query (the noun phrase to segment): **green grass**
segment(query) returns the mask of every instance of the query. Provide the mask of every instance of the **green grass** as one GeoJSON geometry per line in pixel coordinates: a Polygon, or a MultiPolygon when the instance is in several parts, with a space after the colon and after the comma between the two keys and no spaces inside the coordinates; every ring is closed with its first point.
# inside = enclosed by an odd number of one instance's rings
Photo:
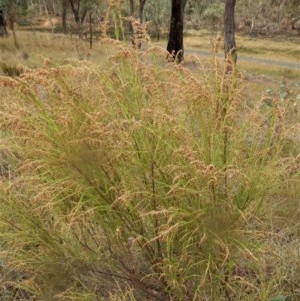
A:
{"type": "MultiPolygon", "coordinates": [[[[52,49],[65,49],[74,55],[66,61],[63,53],[48,62],[32,61],[34,68],[25,68],[21,76],[0,78],[2,92],[0,105],[1,147],[0,151],[5,172],[1,178],[0,211],[0,257],[2,261],[1,298],[26,300],[35,297],[39,300],[144,300],[148,297],[154,300],[229,300],[263,301],[282,296],[294,301],[299,299],[298,243],[299,238],[299,140],[294,132],[299,123],[299,113],[293,105],[294,92],[280,99],[279,91],[251,100],[239,72],[225,73],[226,67],[222,61],[213,58],[208,69],[195,59],[194,68],[164,62],[165,53],[150,45],[147,51],[134,50],[114,41],[113,54],[102,55],[101,63],[76,59],[77,51],[57,42],[52,49]]],[[[40,38],[39,50],[48,48],[51,36],[45,36],[45,42],[40,38]]],[[[112,49],[111,44],[103,49],[112,49]]]]}

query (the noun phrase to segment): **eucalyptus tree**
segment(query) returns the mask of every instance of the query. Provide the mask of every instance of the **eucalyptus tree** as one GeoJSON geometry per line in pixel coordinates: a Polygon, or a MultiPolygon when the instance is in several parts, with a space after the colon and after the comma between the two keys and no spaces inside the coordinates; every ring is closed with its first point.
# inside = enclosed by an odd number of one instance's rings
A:
{"type": "MultiPolygon", "coordinates": [[[[143,23],[144,17],[144,11],[145,5],[147,0],[139,0],[138,13],[138,18],[140,23],[143,23]]],[[[135,14],[135,1],[133,0],[129,0],[129,15],[133,17],[135,14]]]]}
{"type": "Polygon", "coordinates": [[[67,8],[70,7],[74,17],[75,25],[74,27],[73,25],[73,30],[78,33],[80,38],[84,37],[83,36],[84,30],[84,23],[88,14],[89,18],[89,26],[90,44],[91,47],[92,43],[92,25],[93,13],[97,11],[97,9],[103,1],[99,0],[61,0],[62,8],[62,19],[63,29],[66,34],[67,30],[67,24],[66,20],[67,12],[67,8]]]}
{"type": "Polygon", "coordinates": [[[167,47],[167,50],[172,58],[173,59],[179,64],[184,58],[183,39],[184,13],[184,9],[187,2],[187,0],[172,0],[171,5],[171,15],[169,35],[167,47]]]}
{"type": "Polygon", "coordinates": [[[128,24],[129,26],[128,28],[130,33],[132,34],[133,32],[133,28],[132,24],[134,16],[135,6],[134,0],[129,0],[129,18],[130,16],[128,24]]]}
{"type": "Polygon", "coordinates": [[[87,10],[84,4],[85,2],[86,1],[78,0],[69,0],[69,1],[71,8],[72,12],[74,16],[75,23],[78,24],[83,23],[84,20],[86,16],[87,12],[87,10]]]}
{"type": "Polygon", "coordinates": [[[18,16],[26,13],[28,6],[28,1],[26,0],[0,0],[0,9],[2,10],[3,14],[7,16],[8,20],[8,22],[12,22],[11,21],[15,22],[17,17],[18,16]]]}
{"type": "MultiPolygon", "coordinates": [[[[69,0],[69,2],[74,18],[76,24],[81,24],[84,22],[87,15],[93,8],[93,6],[98,4],[102,1],[98,0],[69,0]]],[[[62,0],[63,2],[65,1],[63,0],[62,0]]]]}
{"type": "Polygon", "coordinates": [[[67,14],[68,0],[61,0],[61,11],[62,25],[64,34],[68,33],[67,32],[67,14]]]}
{"type": "Polygon", "coordinates": [[[129,0],[129,16],[132,17],[134,16],[134,8],[135,10],[134,0],[129,0]]]}
{"type": "Polygon", "coordinates": [[[232,57],[233,63],[236,63],[237,59],[237,54],[235,38],[235,28],[234,15],[236,0],[226,0],[225,6],[224,19],[224,46],[225,56],[226,60],[230,55],[232,57]]]}
{"type": "Polygon", "coordinates": [[[161,36],[162,27],[167,26],[170,12],[170,0],[159,0],[161,1],[153,0],[148,0],[147,4],[148,4],[144,11],[144,18],[148,21],[150,21],[148,26],[147,27],[151,36],[156,37],[158,41],[159,40],[161,36]]]}
{"type": "Polygon", "coordinates": [[[0,10],[0,37],[6,36],[7,35],[7,31],[5,17],[2,10],[0,10]]]}
{"type": "Polygon", "coordinates": [[[143,14],[146,1],[147,0],[139,0],[139,19],[140,23],[143,23],[143,14]]]}
{"type": "Polygon", "coordinates": [[[5,18],[6,18],[8,25],[9,29],[12,31],[14,39],[15,46],[18,48],[19,47],[14,29],[14,24],[16,21],[19,15],[22,15],[26,13],[28,7],[28,3],[27,0],[0,0],[0,9],[2,12],[3,22],[3,29],[5,33],[6,31],[6,25],[5,18]]]}

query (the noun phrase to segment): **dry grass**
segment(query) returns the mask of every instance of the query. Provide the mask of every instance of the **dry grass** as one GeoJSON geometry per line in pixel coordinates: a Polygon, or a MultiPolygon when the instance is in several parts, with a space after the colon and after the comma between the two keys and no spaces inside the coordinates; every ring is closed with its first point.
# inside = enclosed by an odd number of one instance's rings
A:
{"type": "MultiPolygon", "coordinates": [[[[16,33],[18,42],[20,45],[20,49],[15,48],[12,35],[7,39],[0,39],[1,61],[2,62],[9,66],[15,66],[22,65],[31,68],[37,68],[47,64],[51,64],[54,66],[62,64],[67,60],[85,60],[100,64],[106,60],[108,52],[113,53],[113,47],[107,43],[103,46],[101,40],[95,41],[92,49],[90,49],[88,42],[80,39],[76,36],[71,37],[70,35],[54,34],[44,32],[25,31],[23,30],[16,33]]],[[[3,74],[3,68],[0,72],[3,74]]]]}
{"type": "MultiPolygon", "coordinates": [[[[257,57],[293,62],[299,62],[300,54],[299,37],[292,37],[288,38],[285,36],[275,38],[251,37],[237,33],[236,36],[236,40],[238,48],[239,54],[250,55],[253,57],[257,57]]],[[[211,34],[207,31],[203,30],[201,31],[193,32],[187,35],[185,39],[185,43],[186,47],[191,48],[195,47],[202,49],[210,50],[211,46],[210,40],[215,37],[216,34],[211,34]]]]}
{"type": "MultiPolygon", "coordinates": [[[[113,300],[233,300],[299,300],[299,291],[299,140],[293,136],[300,119],[299,113],[292,104],[294,92],[280,98],[280,90],[248,100],[242,75],[236,70],[228,75],[222,60],[213,57],[208,68],[196,59],[183,65],[168,64],[164,62],[165,52],[151,45],[146,51],[135,50],[113,41],[114,51],[100,64],[78,59],[76,49],[69,50],[75,57],[53,57],[48,61],[34,61],[38,69],[25,68],[19,77],[0,77],[1,93],[0,111],[2,170],[0,186],[1,248],[0,257],[2,261],[1,296],[3,300],[113,300]]],[[[51,36],[47,36],[37,49],[46,49],[47,42],[51,36]]],[[[68,49],[59,43],[52,49],[68,49]]]]}

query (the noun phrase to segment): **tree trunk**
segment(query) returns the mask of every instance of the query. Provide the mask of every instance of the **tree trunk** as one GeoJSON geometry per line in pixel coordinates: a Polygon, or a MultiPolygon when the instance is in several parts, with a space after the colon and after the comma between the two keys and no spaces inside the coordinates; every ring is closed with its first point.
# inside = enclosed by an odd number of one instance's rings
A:
{"type": "MultiPolygon", "coordinates": [[[[129,0],[129,12],[130,18],[133,18],[134,16],[134,0],[129,0]]],[[[129,25],[129,32],[132,33],[133,33],[132,20],[130,20],[129,25]]]]}
{"type": "Polygon", "coordinates": [[[87,10],[86,8],[83,10],[81,16],[80,13],[80,4],[82,3],[81,0],[69,0],[70,2],[71,7],[76,25],[78,34],[80,39],[84,38],[83,37],[83,26],[82,26],[88,11],[87,10]]]}
{"type": "Polygon", "coordinates": [[[182,0],[172,0],[171,15],[170,26],[169,37],[168,41],[167,50],[173,59],[175,59],[177,63],[180,63],[183,59],[184,55],[183,42],[183,32],[184,10],[184,4],[182,0]]]}
{"type": "Polygon", "coordinates": [[[139,3],[140,4],[139,7],[139,19],[140,23],[143,23],[143,13],[146,0],[140,0],[139,3]]]}
{"type": "Polygon", "coordinates": [[[14,18],[14,17],[9,21],[10,23],[10,30],[11,30],[13,34],[14,44],[17,49],[21,48],[20,47],[18,42],[17,39],[14,27],[14,21],[15,23],[14,18]]]}
{"type": "Polygon", "coordinates": [[[39,14],[42,15],[42,5],[41,0],[38,0],[39,6],[39,14]]]}
{"type": "Polygon", "coordinates": [[[67,32],[67,0],[62,0],[62,21],[63,31],[65,35],[67,32]]]}
{"type": "Polygon", "coordinates": [[[52,1],[44,1],[44,5],[47,11],[50,16],[54,16],[55,15],[54,2],[52,1]]]}
{"type": "Polygon", "coordinates": [[[85,8],[82,13],[80,19],[81,24],[83,24],[86,18],[88,12],[89,11],[85,8]]]}
{"type": "Polygon", "coordinates": [[[80,4],[80,0],[78,0],[77,6],[76,7],[75,2],[74,0],[70,0],[70,3],[71,7],[74,17],[75,23],[78,24],[80,23],[80,16],[79,12],[80,4]]]}
{"type": "Polygon", "coordinates": [[[133,16],[134,14],[134,0],[129,0],[129,12],[130,16],[133,16]]]}
{"type": "Polygon", "coordinates": [[[2,10],[0,10],[0,37],[7,36],[7,31],[5,19],[4,15],[2,10]]]}
{"type": "Polygon", "coordinates": [[[231,58],[233,63],[235,64],[237,60],[237,54],[235,38],[235,32],[234,13],[236,1],[237,0],[226,0],[224,18],[224,33],[225,35],[224,42],[225,58],[226,60],[231,58]]]}
{"type": "Polygon", "coordinates": [[[92,49],[93,37],[92,22],[92,13],[90,10],[89,17],[89,32],[90,36],[89,41],[90,45],[90,49],[92,49]]]}

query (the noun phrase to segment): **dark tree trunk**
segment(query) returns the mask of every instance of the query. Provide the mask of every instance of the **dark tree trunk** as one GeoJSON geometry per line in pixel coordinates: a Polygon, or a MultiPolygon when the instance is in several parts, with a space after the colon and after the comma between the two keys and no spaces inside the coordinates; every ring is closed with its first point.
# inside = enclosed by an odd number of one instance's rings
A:
{"type": "Polygon", "coordinates": [[[67,32],[67,0],[62,0],[62,21],[63,31],[65,35],[67,32]]]}
{"type": "MultiPolygon", "coordinates": [[[[129,0],[129,14],[132,19],[134,16],[134,0],[129,0]]],[[[129,23],[129,32],[132,33],[133,33],[133,29],[132,24],[133,20],[131,19],[129,23]]]]}
{"type": "Polygon", "coordinates": [[[75,23],[78,24],[81,22],[80,17],[79,11],[80,7],[80,0],[77,0],[77,4],[76,6],[76,1],[74,0],[70,0],[70,3],[71,7],[74,17],[75,23]]]}
{"type": "Polygon", "coordinates": [[[167,46],[167,50],[173,59],[175,59],[179,64],[183,59],[184,55],[183,42],[183,33],[184,11],[184,5],[187,1],[177,0],[172,0],[171,15],[170,26],[169,37],[167,46]]]}
{"type": "Polygon", "coordinates": [[[83,24],[86,18],[88,12],[89,11],[85,8],[82,13],[80,20],[81,24],[83,24]]]}
{"type": "Polygon", "coordinates": [[[0,37],[7,36],[7,31],[5,18],[2,10],[0,10],[0,37]]]}
{"type": "Polygon", "coordinates": [[[237,54],[235,38],[235,31],[234,12],[235,8],[236,0],[226,0],[224,18],[224,35],[225,33],[224,44],[225,56],[226,60],[230,55],[232,58],[232,60],[234,64],[236,63],[237,59],[237,54]]]}
{"type": "Polygon", "coordinates": [[[90,37],[89,41],[90,45],[90,49],[92,49],[93,37],[92,22],[92,12],[90,12],[89,15],[89,31],[90,37]]]}
{"type": "Polygon", "coordinates": [[[82,26],[88,12],[89,11],[85,8],[80,16],[80,4],[82,3],[81,0],[69,0],[74,17],[75,22],[77,26],[77,30],[79,35],[79,39],[83,37],[83,26],[82,26]]]}
{"type": "Polygon", "coordinates": [[[143,13],[146,0],[140,0],[139,3],[140,3],[139,8],[139,19],[140,23],[143,23],[143,13]]]}
{"type": "Polygon", "coordinates": [[[129,0],[129,13],[132,18],[134,15],[134,0],[129,0]]]}

